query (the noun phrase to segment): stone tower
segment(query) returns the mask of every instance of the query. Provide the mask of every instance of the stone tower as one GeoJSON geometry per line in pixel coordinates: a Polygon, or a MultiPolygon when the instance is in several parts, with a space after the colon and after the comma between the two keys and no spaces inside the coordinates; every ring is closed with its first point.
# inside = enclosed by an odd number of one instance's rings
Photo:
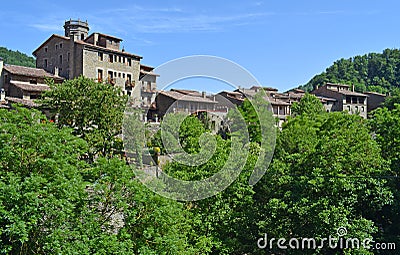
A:
{"type": "Polygon", "coordinates": [[[79,40],[83,40],[87,38],[89,30],[89,26],[87,21],[74,20],[69,19],[71,20],[67,21],[66,21],[64,26],[65,32],[65,36],[68,37],[73,37],[74,42],[75,41],[79,40]]]}

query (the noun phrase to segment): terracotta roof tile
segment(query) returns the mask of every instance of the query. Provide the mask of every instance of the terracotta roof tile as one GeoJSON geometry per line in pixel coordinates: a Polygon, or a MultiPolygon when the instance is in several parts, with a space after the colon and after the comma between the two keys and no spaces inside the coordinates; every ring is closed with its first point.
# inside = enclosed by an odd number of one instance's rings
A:
{"type": "Polygon", "coordinates": [[[26,91],[37,92],[41,92],[46,91],[50,89],[50,87],[44,84],[32,84],[25,82],[14,81],[10,81],[10,83],[21,89],[26,91]]]}
{"type": "Polygon", "coordinates": [[[19,98],[11,97],[6,97],[6,100],[10,102],[15,103],[21,104],[28,107],[37,107],[40,105],[36,103],[32,100],[28,100],[19,98]]]}
{"type": "Polygon", "coordinates": [[[16,74],[18,75],[34,77],[43,78],[45,77],[50,78],[63,80],[63,78],[56,76],[52,75],[54,74],[49,73],[43,69],[35,68],[20,66],[6,64],[5,66],[4,64],[4,69],[12,74],[16,74]]]}
{"type": "Polygon", "coordinates": [[[186,101],[193,102],[200,102],[207,103],[215,104],[219,103],[208,98],[206,98],[195,96],[187,95],[174,91],[161,91],[158,93],[167,96],[176,100],[186,101]]]}

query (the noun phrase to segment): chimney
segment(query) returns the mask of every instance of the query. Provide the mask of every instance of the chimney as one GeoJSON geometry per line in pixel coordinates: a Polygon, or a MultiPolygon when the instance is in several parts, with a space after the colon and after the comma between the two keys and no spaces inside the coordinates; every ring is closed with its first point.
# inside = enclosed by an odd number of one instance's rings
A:
{"type": "Polygon", "coordinates": [[[5,102],[5,92],[4,88],[1,88],[0,95],[1,93],[0,98],[0,102],[5,102]]]}
{"type": "Polygon", "coordinates": [[[355,87],[353,83],[352,88],[352,92],[355,92],[355,87]]]}
{"type": "Polygon", "coordinates": [[[320,89],[319,88],[319,85],[316,85],[315,91],[316,90],[320,89]]]}
{"type": "Polygon", "coordinates": [[[206,92],[204,90],[202,93],[202,97],[205,98],[206,98],[206,92]]]}
{"type": "Polygon", "coordinates": [[[54,69],[54,75],[58,77],[59,75],[59,69],[60,68],[56,67],[54,69]]]}

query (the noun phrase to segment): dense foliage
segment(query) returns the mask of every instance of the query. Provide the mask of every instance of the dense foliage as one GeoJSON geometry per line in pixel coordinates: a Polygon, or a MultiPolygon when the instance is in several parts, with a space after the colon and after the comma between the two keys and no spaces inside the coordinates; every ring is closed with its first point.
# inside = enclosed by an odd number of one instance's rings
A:
{"type": "Polygon", "coordinates": [[[118,137],[122,129],[122,121],[127,97],[122,95],[121,89],[106,83],[98,83],[91,79],[81,76],[75,79],[65,81],[61,84],[56,84],[52,81],[47,81],[51,89],[43,94],[42,104],[44,109],[49,109],[51,113],[55,115],[57,119],[57,125],[60,127],[67,126],[73,128],[73,133],[87,141],[89,145],[88,153],[90,160],[98,154],[105,156],[120,152],[122,148],[121,141],[118,137]]]}
{"type": "MultiPolygon", "coordinates": [[[[202,153],[209,138],[215,142],[215,151],[207,162],[189,166],[175,161],[167,163],[162,169],[171,176],[184,180],[200,180],[215,174],[226,164],[230,153],[237,149],[236,157],[244,157],[245,164],[239,176],[228,188],[214,196],[199,201],[181,202],[167,199],[152,192],[135,178],[134,168],[112,153],[98,153],[90,160],[86,160],[87,153],[98,146],[86,132],[97,132],[105,137],[120,130],[122,124],[101,126],[104,121],[115,120],[120,110],[116,109],[103,112],[107,104],[113,104],[114,89],[106,84],[94,84],[82,77],[71,81],[62,89],[53,86],[47,104],[61,106],[53,108],[63,122],[56,124],[37,111],[17,107],[13,110],[0,109],[0,254],[238,254],[397,254],[393,251],[358,249],[330,249],[328,245],[314,249],[278,249],[277,239],[272,247],[259,248],[257,242],[267,234],[269,238],[316,238],[318,242],[330,236],[338,238],[337,229],[346,227],[348,238],[370,239],[380,242],[391,242],[400,246],[400,215],[399,156],[400,105],[396,103],[399,98],[393,97],[386,107],[375,111],[371,120],[365,120],[354,114],[324,112],[315,97],[308,95],[294,107],[296,114],[287,121],[278,133],[274,158],[264,177],[254,187],[248,184],[260,156],[260,151],[270,149],[260,141],[265,115],[260,118],[255,113],[256,106],[246,103],[239,110],[249,127],[249,140],[242,148],[233,148],[234,135],[221,136],[210,132],[204,123],[192,116],[167,120],[166,136],[175,137],[178,124],[180,133],[167,149],[158,132],[147,145],[160,147],[162,152],[178,150],[193,155],[202,153]],[[72,112],[61,117],[62,103],[66,103],[72,112]],[[72,83],[82,90],[85,98],[79,96],[72,83]]],[[[129,142],[131,147],[139,152],[144,143],[129,142]]],[[[128,117],[124,128],[137,127],[136,123],[128,117]]],[[[132,134],[144,132],[141,127],[131,130],[132,134]]]]}
{"type": "Polygon", "coordinates": [[[16,51],[10,50],[4,47],[0,47],[0,57],[3,58],[4,63],[8,64],[24,66],[31,67],[35,67],[36,63],[34,58],[27,55],[18,51],[16,51]]]}
{"type": "Polygon", "coordinates": [[[371,53],[360,56],[356,56],[348,59],[341,59],[334,62],[332,66],[328,67],[325,72],[315,76],[306,84],[300,87],[301,88],[310,91],[316,88],[316,86],[320,86],[327,82],[338,83],[351,84],[355,86],[356,91],[362,92],[367,91],[373,91],[381,93],[389,92],[396,88],[400,87],[400,49],[387,49],[380,53],[371,53]]]}

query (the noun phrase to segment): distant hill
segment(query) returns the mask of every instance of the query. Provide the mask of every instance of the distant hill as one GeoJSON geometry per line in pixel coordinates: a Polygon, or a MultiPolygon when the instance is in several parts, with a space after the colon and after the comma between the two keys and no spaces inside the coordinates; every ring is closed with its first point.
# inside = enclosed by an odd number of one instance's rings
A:
{"type": "Polygon", "coordinates": [[[383,93],[389,92],[400,87],[400,49],[387,49],[380,53],[371,53],[361,56],[357,56],[347,59],[341,59],[334,62],[332,66],[328,67],[325,72],[315,76],[306,84],[298,87],[307,91],[310,91],[318,85],[320,86],[328,82],[350,84],[355,85],[355,90],[359,92],[372,91],[383,93]]]}
{"type": "Polygon", "coordinates": [[[8,64],[24,66],[31,67],[35,67],[36,65],[34,57],[30,57],[24,53],[17,51],[10,50],[4,47],[0,47],[0,57],[4,59],[4,63],[8,64]]]}

